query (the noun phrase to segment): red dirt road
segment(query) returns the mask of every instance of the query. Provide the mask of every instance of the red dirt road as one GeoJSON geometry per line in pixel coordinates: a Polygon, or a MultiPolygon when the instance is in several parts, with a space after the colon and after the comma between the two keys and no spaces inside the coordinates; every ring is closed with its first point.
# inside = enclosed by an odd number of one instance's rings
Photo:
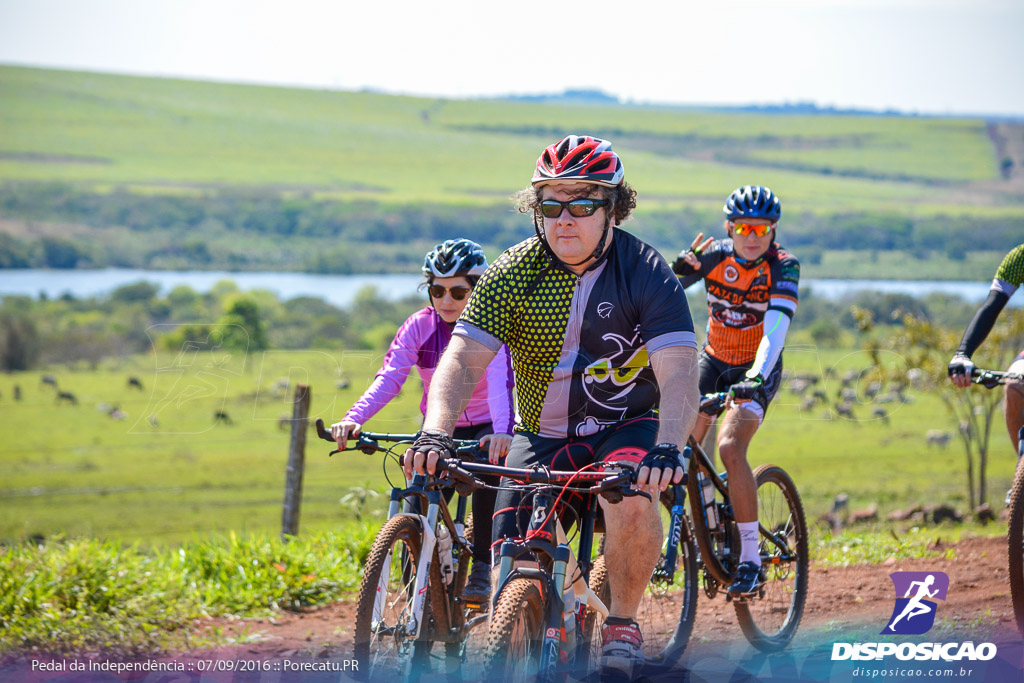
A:
{"type": "MultiPolygon", "coordinates": [[[[798,651],[823,640],[875,639],[890,617],[894,603],[893,586],[888,574],[897,571],[943,571],[951,577],[948,599],[940,606],[933,634],[947,639],[976,640],[985,633],[1012,631],[1013,619],[1007,580],[1005,537],[968,539],[951,545],[950,559],[944,557],[896,561],[891,559],[880,565],[822,568],[812,565],[805,613],[792,647],[798,651]]],[[[272,620],[217,620],[205,626],[220,628],[242,640],[238,645],[183,653],[186,658],[221,658],[240,659],[294,657],[350,657],[355,609],[352,602],[346,600],[310,614],[284,613],[272,620]]],[[[745,643],[732,608],[720,596],[711,601],[701,593],[690,649],[702,651],[745,643]]]]}

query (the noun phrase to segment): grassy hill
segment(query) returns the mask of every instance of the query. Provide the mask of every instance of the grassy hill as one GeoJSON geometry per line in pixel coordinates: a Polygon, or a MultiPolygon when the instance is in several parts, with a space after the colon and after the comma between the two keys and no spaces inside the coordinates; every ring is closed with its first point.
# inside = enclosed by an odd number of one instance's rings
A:
{"type": "Polygon", "coordinates": [[[210,264],[235,268],[317,269],[316,246],[331,238],[352,245],[383,243],[411,258],[440,234],[480,232],[481,239],[501,248],[529,232],[528,222],[510,213],[507,196],[528,182],[538,151],[568,132],[590,133],[612,139],[641,198],[634,232],[670,251],[695,232],[715,228],[723,199],[733,187],[752,182],[772,186],[784,200],[788,246],[809,245],[826,232],[862,233],[866,222],[895,239],[844,237],[842,244],[822,243],[820,249],[947,250],[952,237],[971,232],[950,253],[974,248],[1001,251],[1024,227],[1024,185],[1004,179],[986,121],[975,119],[832,115],[794,115],[477,100],[430,99],[367,93],[278,88],[0,66],[0,236],[14,240],[0,266],[37,265],[63,266],[40,257],[39,235],[69,238],[87,253],[76,263],[172,267],[206,265],[191,251],[167,254],[185,236],[205,243],[210,264]],[[249,254],[231,261],[227,255],[242,233],[249,254]],[[273,245],[287,237],[287,258],[273,245]],[[238,210],[239,198],[261,205],[238,210]]]}

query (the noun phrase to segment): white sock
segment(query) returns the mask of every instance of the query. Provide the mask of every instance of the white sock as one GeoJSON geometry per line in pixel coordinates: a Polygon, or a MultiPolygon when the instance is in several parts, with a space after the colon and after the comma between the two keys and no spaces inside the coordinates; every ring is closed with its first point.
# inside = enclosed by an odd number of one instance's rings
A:
{"type": "Polygon", "coordinates": [[[759,550],[759,525],[757,521],[751,522],[737,522],[741,543],[740,562],[750,561],[761,567],[761,560],[759,550]]]}

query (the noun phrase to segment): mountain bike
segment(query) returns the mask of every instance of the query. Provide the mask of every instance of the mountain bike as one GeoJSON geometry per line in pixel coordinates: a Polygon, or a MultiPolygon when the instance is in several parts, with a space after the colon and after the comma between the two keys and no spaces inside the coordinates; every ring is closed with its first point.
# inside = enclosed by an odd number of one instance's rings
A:
{"type": "Polygon", "coordinates": [[[483,680],[562,680],[566,675],[583,676],[595,668],[600,646],[598,619],[607,616],[607,607],[589,587],[595,524],[598,514],[598,495],[614,503],[628,496],[651,496],[631,487],[636,473],[628,470],[562,472],[539,467],[523,469],[443,459],[437,466],[460,485],[475,487],[485,485],[473,475],[500,475],[523,493],[523,506],[528,500],[533,510],[521,540],[505,540],[500,546],[497,590],[494,595],[487,644],[481,660],[483,680]],[[563,527],[562,518],[577,522],[577,554],[573,553],[563,527]],[[561,496],[571,492],[582,498],[581,513],[575,508],[561,505],[561,496]]]}
{"type": "MultiPolygon", "coordinates": [[[[453,485],[451,481],[417,474],[406,487],[392,487],[387,519],[374,541],[364,567],[358,599],[354,635],[354,649],[360,678],[376,680],[390,675],[412,680],[431,670],[432,647],[435,642],[445,643],[445,672],[454,674],[466,659],[471,648],[470,634],[480,624],[486,625],[486,605],[469,605],[462,600],[472,551],[472,525],[465,522],[469,491],[458,491],[454,517],[442,492],[453,485]]],[[[399,445],[411,444],[417,435],[362,432],[354,446],[344,449],[395,456],[399,445]],[[392,443],[391,447],[380,446],[380,442],[392,443]]],[[[458,457],[472,459],[481,453],[477,440],[459,440],[455,442],[458,457]]],[[[335,442],[320,418],[315,422],[318,435],[324,440],[335,442]]]]}
{"type": "MultiPolygon", "coordinates": [[[[753,646],[763,651],[777,651],[787,646],[798,628],[807,596],[809,567],[808,531],[799,494],[790,476],[779,467],[765,464],[754,469],[760,537],[759,546],[762,565],[763,579],[756,595],[733,598],[726,593],[726,600],[733,603],[742,632],[753,646]]],[[[698,564],[704,593],[712,599],[732,582],[734,572],[739,563],[740,539],[729,496],[726,473],[718,473],[711,459],[691,436],[687,446],[691,453],[686,489],[689,495],[693,534],[700,552],[698,564]]],[[[720,393],[702,397],[700,411],[716,417],[727,408],[728,394],[720,393]]],[[[673,507],[673,519],[678,514],[673,507]]]]}
{"type": "MultiPolygon", "coordinates": [[[[1012,605],[1018,630],[1024,636],[1024,463],[1024,427],[1018,433],[1018,460],[1012,485],[1007,497],[1008,515],[1007,545],[1008,549],[1008,570],[1012,605]]],[[[971,381],[990,389],[1011,382],[1024,381],[1024,375],[976,368],[972,370],[971,381]]]]}

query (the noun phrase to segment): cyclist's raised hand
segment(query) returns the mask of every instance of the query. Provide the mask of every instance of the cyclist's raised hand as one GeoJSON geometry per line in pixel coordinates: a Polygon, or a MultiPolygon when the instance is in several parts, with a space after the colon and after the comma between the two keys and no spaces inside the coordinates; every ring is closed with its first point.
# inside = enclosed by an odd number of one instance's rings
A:
{"type": "Polygon", "coordinates": [[[440,457],[451,458],[455,457],[455,447],[450,435],[442,430],[425,429],[420,431],[414,443],[405,453],[402,464],[407,480],[411,480],[414,474],[435,474],[437,463],[440,457]]]}
{"type": "Polygon", "coordinates": [[[682,252],[680,256],[689,266],[695,270],[700,270],[701,266],[699,257],[708,246],[714,241],[713,236],[703,240],[704,235],[701,231],[693,240],[689,249],[682,252]]]}
{"type": "Polygon", "coordinates": [[[491,434],[485,436],[480,439],[480,447],[488,447],[488,458],[491,464],[497,464],[508,452],[512,440],[512,436],[507,434],[491,434]]]}
{"type": "Polygon", "coordinates": [[[361,432],[362,425],[354,421],[342,419],[342,421],[332,424],[330,429],[331,435],[337,442],[339,450],[345,450],[348,438],[353,437],[358,438],[361,432]]]}
{"type": "Polygon", "coordinates": [[[663,443],[653,447],[641,461],[637,477],[637,486],[642,489],[657,489],[664,492],[671,483],[685,483],[686,465],[678,448],[675,444],[663,443]]]}
{"type": "Polygon", "coordinates": [[[953,356],[948,365],[947,371],[950,378],[953,383],[960,388],[964,388],[970,385],[973,371],[975,367],[974,363],[964,354],[958,353],[953,356]]]}

